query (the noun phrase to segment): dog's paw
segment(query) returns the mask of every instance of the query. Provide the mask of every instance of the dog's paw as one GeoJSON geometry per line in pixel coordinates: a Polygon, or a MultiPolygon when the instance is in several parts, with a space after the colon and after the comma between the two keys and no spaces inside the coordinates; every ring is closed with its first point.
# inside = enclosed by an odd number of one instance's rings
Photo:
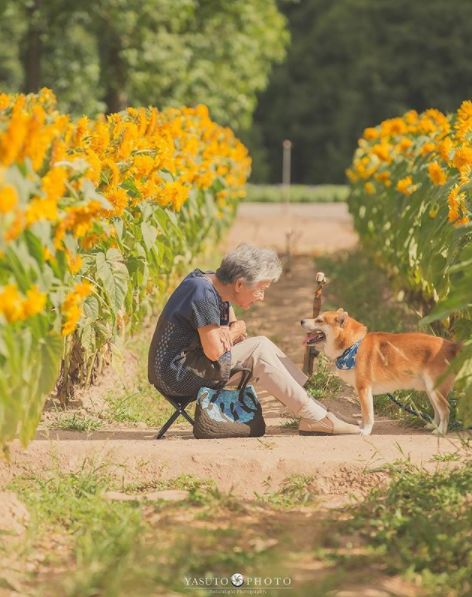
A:
{"type": "Polygon", "coordinates": [[[360,429],[360,433],[362,436],[366,436],[370,435],[372,431],[372,427],[361,427],[360,429]]]}
{"type": "Polygon", "coordinates": [[[432,432],[433,435],[442,437],[446,435],[447,434],[447,430],[448,429],[444,430],[439,427],[438,428],[434,428],[434,429],[432,432]]]}

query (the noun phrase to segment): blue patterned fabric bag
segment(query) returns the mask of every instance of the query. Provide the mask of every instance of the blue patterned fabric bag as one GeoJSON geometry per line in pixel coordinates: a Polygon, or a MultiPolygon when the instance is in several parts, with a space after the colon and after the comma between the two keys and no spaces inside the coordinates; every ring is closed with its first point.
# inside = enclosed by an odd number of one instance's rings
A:
{"type": "Polygon", "coordinates": [[[194,436],[198,439],[204,439],[234,437],[259,437],[265,434],[265,422],[262,414],[262,410],[253,385],[246,385],[253,372],[249,369],[239,369],[231,371],[232,375],[237,372],[242,372],[243,376],[238,389],[214,389],[202,386],[198,393],[195,413],[194,436]]]}

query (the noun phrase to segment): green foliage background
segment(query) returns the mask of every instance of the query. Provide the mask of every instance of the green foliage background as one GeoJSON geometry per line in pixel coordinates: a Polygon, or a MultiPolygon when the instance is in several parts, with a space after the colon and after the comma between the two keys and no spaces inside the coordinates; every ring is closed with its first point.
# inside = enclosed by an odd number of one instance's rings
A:
{"type": "Polygon", "coordinates": [[[358,139],[364,128],[412,109],[420,111],[432,107],[448,112],[455,111],[463,100],[472,96],[472,47],[470,40],[472,17],[472,3],[468,0],[430,0],[426,2],[402,0],[283,0],[278,3],[288,20],[292,41],[286,61],[274,69],[268,88],[260,96],[254,126],[245,140],[254,155],[253,182],[281,182],[281,143],[286,137],[293,141],[293,180],[298,183],[315,184],[343,182],[345,169],[349,164],[358,139]]]}
{"type": "Polygon", "coordinates": [[[470,97],[472,85],[472,47],[469,41],[472,4],[467,0],[431,0],[422,3],[403,0],[253,0],[238,2],[227,0],[84,0],[78,4],[61,0],[0,0],[0,89],[4,91],[37,91],[42,85],[52,88],[60,99],[60,109],[78,115],[120,110],[126,105],[177,106],[207,103],[214,119],[233,128],[249,147],[254,159],[253,182],[281,182],[281,142],[285,137],[293,140],[293,182],[309,184],[344,182],[344,173],[363,128],[411,109],[423,110],[433,106],[445,112],[456,110],[462,100],[470,97]]]}
{"type": "Polygon", "coordinates": [[[238,131],[249,127],[256,104],[258,92],[265,88],[273,61],[282,61],[289,38],[285,19],[277,8],[275,0],[249,0],[241,3],[224,0],[85,0],[75,3],[62,0],[0,0],[0,16],[2,27],[0,38],[0,90],[8,92],[35,91],[44,86],[53,89],[59,99],[60,109],[77,115],[119,111],[127,105],[138,106],[156,105],[160,108],[205,103],[209,108],[213,119],[238,131]]]}

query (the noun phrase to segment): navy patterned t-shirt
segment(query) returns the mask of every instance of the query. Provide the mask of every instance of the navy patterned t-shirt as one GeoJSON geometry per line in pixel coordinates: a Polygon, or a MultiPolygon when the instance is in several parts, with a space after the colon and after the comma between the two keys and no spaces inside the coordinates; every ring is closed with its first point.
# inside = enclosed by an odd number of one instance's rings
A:
{"type": "Polygon", "coordinates": [[[185,277],[169,298],[158,320],[151,344],[148,357],[148,376],[150,383],[156,386],[159,391],[170,396],[195,396],[202,386],[216,387],[229,379],[231,366],[231,351],[226,352],[216,361],[210,361],[203,352],[197,328],[212,324],[226,324],[229,305],[228,301],[223,301],[210,280],[204,274],[211,273],[196,269],[185,277]]]}

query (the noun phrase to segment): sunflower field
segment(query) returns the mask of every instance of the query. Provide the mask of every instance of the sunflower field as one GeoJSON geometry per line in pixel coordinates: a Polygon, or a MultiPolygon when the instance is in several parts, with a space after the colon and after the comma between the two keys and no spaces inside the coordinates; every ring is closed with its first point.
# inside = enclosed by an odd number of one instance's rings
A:
{"type": "Polygon", "coordinates": [[[47,394],[55,388],[66,397],[72,379],[88,382],[101,353],[155,310],[156,300],[166,291],[169,277],[178,263],[188,263],[204,245],[215,241],[233,217],[251,167],[246,148],[236,139],[232,131],[211,121],[206,106],[176,109],[136,108],[90,120],[85,117],[76,120],[57,110],[56,98],[49,89],[28,96],[0,94],[0,442],[4,446],[17,436],[25,446],[34,435],[47,394]]]}
{"type": "Polygon", "coordinates": [[[401,117],[386,120],[377,126],[365,129],[347,174],[351,182],[349,206],[362,242],[376,261],[390,272],[399,285],[420,297],[429,312],[421,323],[425,325],[436,321],[445,331],[464,342],[464,349],[453,365],[459,373],[458,377],[459,387],[464,389],[467,399],[463,401],[462,410],[466,420],[472,421],[472,109],[472,101],[464,101],[456,113],[447,116],[434,108],[420,114],[415,111],[409,111],[401,117]]]}

